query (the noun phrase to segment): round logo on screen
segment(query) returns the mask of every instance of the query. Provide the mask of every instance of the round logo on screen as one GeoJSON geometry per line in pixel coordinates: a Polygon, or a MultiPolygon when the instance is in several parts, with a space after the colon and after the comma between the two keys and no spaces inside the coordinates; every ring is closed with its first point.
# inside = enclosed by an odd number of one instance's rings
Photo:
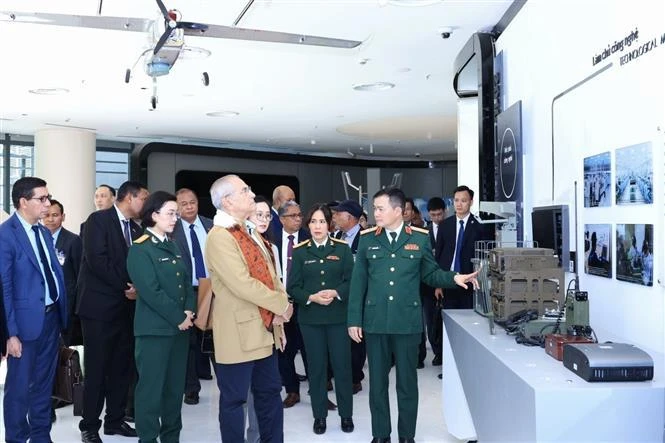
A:
{"type": "Polygon", "coordinates": [[[499,157],[500,163],[499,167],[501,186],[502,191],[505,198],[511,198],[515,190],[517,175],[517,163],[518,157],[516,151],[516,142],[514,134],[511,128],[507,127],[504,132],[501,140],[499,157]]]}

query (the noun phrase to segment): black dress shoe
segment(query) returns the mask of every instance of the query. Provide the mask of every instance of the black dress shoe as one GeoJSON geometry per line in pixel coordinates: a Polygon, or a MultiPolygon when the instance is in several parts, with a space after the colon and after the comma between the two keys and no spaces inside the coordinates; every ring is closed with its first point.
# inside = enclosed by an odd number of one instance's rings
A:
{"type": "Polygon", "coordinates": [[[362,389],[362,385],[359,381],[359,383],[354,383],[352,386],[352,391],[354,395],[361,391],[362,389]]]}
{"type": "Polygon", "coordinates": [[[313,428],[313,432],[316,434],[322,434],[326,432],[326,419],[324,418],[319,418],[314,420],[313,428]]]}
{"type": "Polygon", "coordinates": [[[296,376],[299,382],[303,382],[307,380],[307,376],[299,374],[296,373],[296,376]]]}
{"type": "Polygon", "coordinates": [[[352,418],[341,418],[341,428],[343,432],[348,433],[353,432],[354,428],[354,424],[352,418]]]}
{"type": "Polygon", "coordinates": [[[371,442],[372,443],[390,443],[390,437],[384,438],[378,438],[374,437],[371,442]]]}
{"type": "Polygon", "coordinates": [[[424,368],[425,364],[424,366],[424,362],[420,361],[422,362],[418,362],[417,369],[421,369],[424,368]]]}
{"type": "Polygon", "coordinates": [[[204,380],[208,380],[208,381],[213,379],[213,376],[211,375],[199,375],[199,379],[204,380]]]}
{"type": "Polygon", "coordinates": [[[330,400],[328,399],[327,403],[327,407],[329,411],[333,411],[337,409],[337,405],[330,400]]]}
{"type": "Polygon", "coordinates": [[[130,423],[134,423],[135,421],[135,419],[133,415],[128,415],[127,412],[123,419],[126,422],[130,423]]]}
{"type": "Polygon", "coordinates": [[[88,431],[82,431],[81,434],[81,439],[83,443],[102,443],[102,441],[100,437],[98,432],[88,431]]]}
{"type": "Polygon", "coordinates": [[[195,405],[199,403],[199,393],[195,392],[189,392],[191,393],[186,393],[184,397],[184,403],[190,405],[195,405]]]}
{"type": "Polygon", "coordinates": [[[442,374],[439,374],[438,377],[440,379],[442,379],[442,374]]]}
{"type": "Polygon", "coordinates": [[[415,440],[412,438],[399,438],[399,443],[415,443],[415,440]]]}
{"type": "Polygon", "coordinates": [[[126,423],[122,421],[120,425],[116,427],[104,428],[104,435],[118,435],[128,437],[137,437],[137,434],[134,428],[133,428],[126,423]]]}
{"type": "Polygon", "coordinates": [[[432,361],[432,365],[435,366],[441,366],[442,364],[442,357],[440,356],[435,356],[433,360],[432,361]]]}

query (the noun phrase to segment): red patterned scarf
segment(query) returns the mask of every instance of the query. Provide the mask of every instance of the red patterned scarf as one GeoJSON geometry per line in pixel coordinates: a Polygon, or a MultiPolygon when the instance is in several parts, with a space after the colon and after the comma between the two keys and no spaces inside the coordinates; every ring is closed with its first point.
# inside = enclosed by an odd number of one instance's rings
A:
{"type": "MultiPolygon", "coordinates": [[[[262,283],[271,290],[275,289],[274,281],[264,255],[259,246],[244,229],[240,229],[238,224],[226,229],[233,236],[239,245],[248,266],[250,276],[262,283]]],[[[263,323],[267,330],[272,332],[273,328],[272,323],[275,314],[261,307],[258,307],[263,323]]],[[[272,249],[269,244],[265,247],[269,251],[269,255],[272,256],[272,249]]]]}

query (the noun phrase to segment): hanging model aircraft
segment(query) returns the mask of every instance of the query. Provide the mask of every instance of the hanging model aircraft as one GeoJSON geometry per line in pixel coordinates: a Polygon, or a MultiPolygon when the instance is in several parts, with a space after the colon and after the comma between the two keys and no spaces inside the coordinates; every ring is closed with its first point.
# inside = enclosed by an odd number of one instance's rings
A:
{"type": "MultiPolygon", "coordinates": [[[[255,1],[249,0],[232,26],[216,25],[182,21],[180,12],[174,9],[168,11],[162,0],[156,0],[161,16],[156,20],[102,16],[71,15],[50,13],[25,13],[0,11],[0,22],[26,23],[59,26],[77,27],[149,33],[152,45],[139,56],[136,63],[143,57],[145,73],[153,79],[153,89],[150,102],[152,109],[156,109],[158,100],[157,93],[157,77],[169,74],[178,58],[187,48],[185,44],[185,36],[207,37],[262,42],[292,44],[348,49],[354,48],[361,44],[360,41],[242,28],[236,26],[255,1]]],[[[202,72],[202,79],[205,86],[209,86],[210,80],[208,72],[202,72]]],[[[125,82],[129,84],[133,67],[125,71],[125,82]]]]}

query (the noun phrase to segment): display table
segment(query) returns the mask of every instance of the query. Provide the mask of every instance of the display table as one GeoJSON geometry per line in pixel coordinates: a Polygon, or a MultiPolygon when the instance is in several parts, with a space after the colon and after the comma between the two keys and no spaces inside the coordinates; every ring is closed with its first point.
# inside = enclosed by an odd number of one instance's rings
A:
{"type": "Polygon", "coordinates": [[[448,431],[456,438],[483,442],[494,441],[562,442],[635,441],[663,442],[665,423],[665,386],[662,354],[650,353],[655,365],[654,380],[647,382],[586,382],[549,355],[541,348],[520,345],[500,327],[496,326],[496,335],[490,335],[487,319],[470,310],[450,310],[443,313],[444,340],[443,351],[443,409],[448,431]]]}

